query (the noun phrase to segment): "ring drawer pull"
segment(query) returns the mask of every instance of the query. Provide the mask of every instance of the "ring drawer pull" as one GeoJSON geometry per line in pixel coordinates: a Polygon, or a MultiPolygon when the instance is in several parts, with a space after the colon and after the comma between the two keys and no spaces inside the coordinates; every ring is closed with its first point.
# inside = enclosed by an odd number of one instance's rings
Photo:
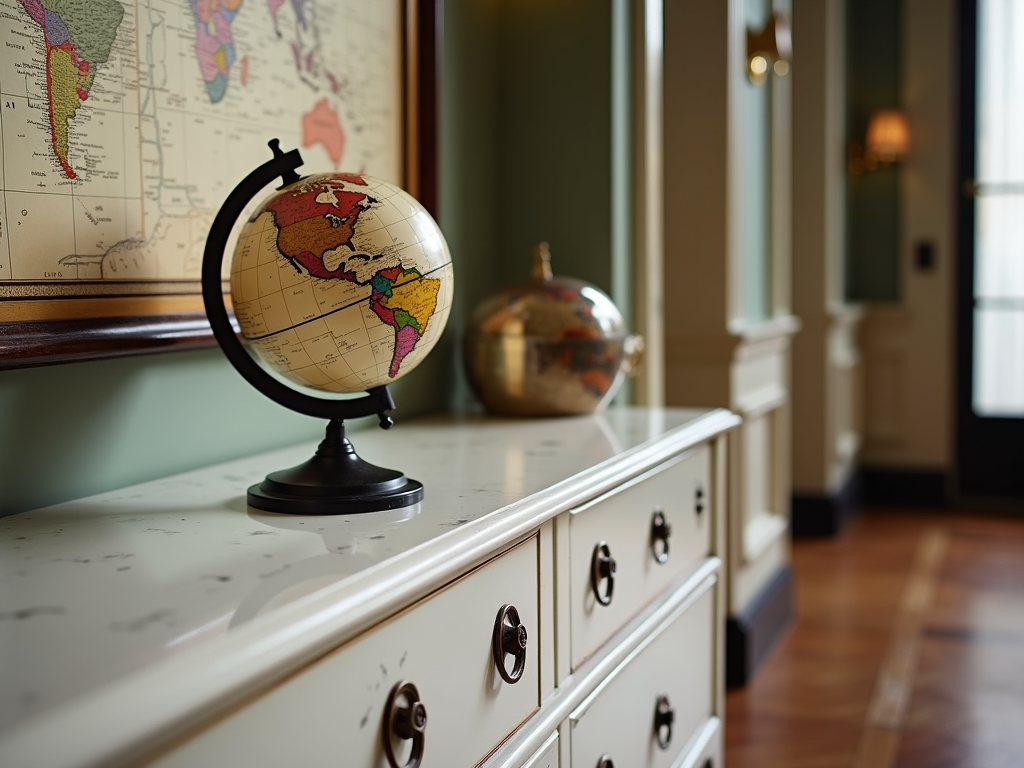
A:
{"type": "Polygon", "coordinates": [[[616,562],[611,556],[609,545],[602,541],[596,545],[592,555],[591,574],[591,585],[597,601],[602,605],[609,605],[612,599],[614,584],[614,575],[616,571],[616,562]],[[607,581],[607,587],[603,594],[600,587],[602,579],[607,581]]]}
{"type": "Polygon", "coordinates": [[[423,760],[427,714],[416,687],[412,682],[400,681],[391,689],[384,712],[384,720],[383,743],[386,756],[391,768],[418,768],[423,760]],[[404,765],[400,765],[395,755],[392,743],[394,736],[401,740],[412,740],[412,748],[409,759],[404,765]],[[406,703],[403,707],[398,701],[404,698],[406,703]]]}
{"type": "Polygon", "coordinates": [[[655,735],[657,740],[658,746],[663,750],[667,749],[671,743],[672,735],[672,730],[675,714],[666,696],[659,696],[657,700],[654,724],[655,735]]]}
{"type": "Polygon", "coordinates": [[[510,684],[514,684],[520,680],[524,671],[527,655],[528,632],[521,622],[517,609],[513,605],[507,604],[499,608],[492,636],[492,656],[498,671],[503,680],[510,684]],[[511,674],[506,670],[505,655],[514,655],[515,661],[511,674]]]}
{"type": "Polygon", "coordinates": [[[614,768],[614,763],[609,755],[606,754],[601,756],[598,763],[596,768],[614,768]]]}
{"type": "Polygon", "coordinates": [[[651,552],[654,559],[658,564],[663,564],[668,560],[669,550],[669,544],[668,540],[671,533],[671,527],[668,523],[662,509],[656,509],[652,517],[651,534],[651,552]]]}

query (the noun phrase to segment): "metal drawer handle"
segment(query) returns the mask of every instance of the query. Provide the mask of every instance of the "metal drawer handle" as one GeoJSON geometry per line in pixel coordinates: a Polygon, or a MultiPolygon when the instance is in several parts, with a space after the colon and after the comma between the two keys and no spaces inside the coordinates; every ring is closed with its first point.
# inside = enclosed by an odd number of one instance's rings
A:
{"type": "Polygon", "coordinates": [[[383,745],[386,756],[391,768],[418,768],[423,760],[427,714],[416,687],[413,683],[399,680],[391,690],[384,711],[383,745]],[[401,740],[412,740],[412,748],[409,759],[403,766],[399,764],[394,752],[393,743],[393,735],[401,740]],[[400,698],[405,700],[405,706],[400,705],[400,698]]]}
{"type": "Polygon", "coordinates": [[[658,696],[654,721],[654,728],[655,734],[659,748],[663,750],[667,749],[671,743],[672,735],[672,730],[675,714],[666,696],[658,696]]]}
{"type": "Polygon", "coordinates": [[[653,514],[651,528],[651,552],[654,559],[658,564],[663,564],[668,560],[669,550],[669,544],[668,540],[671,533],[671,527],[668,523],[662,509],[656,509],[653,514]]]}
{"type": "Polygon", "coordinates": [[[499,608],[492,636],[492,656],[498,671],[503,680],[510,684],[514,684],[520,680],[524,671],[527,655],[528,632],[521,622],[517,609],[513,605],[507,604],[499,608]],[[513,655],[515,660],[512,672],[506,670],[505,655],[513,655]]]}
{"type": "Polygon", "coordinates": [[[601,756],[597,765],[597,768],[614,768],[614,764],[610,756],[606,754],[601,756]]]}
{"type": "Polygon", "coordinates": [[[614,584],[614,575],[616,571],[616,562],[611,556],[609,545],[602,541],[596,545],[592,555],[591,574],[591,585],[597,601],[602,605],[609,605],[612,599],[614,584]],[[607,587],[603,594],[600,586],[602,580],[607,580],[607,587]]]}
{"type": "Polygon", "coordinates": [[[704,491],[702,487],[698,485],[695,492],[695,511],[699,516],[704,510],[704,491]]]}

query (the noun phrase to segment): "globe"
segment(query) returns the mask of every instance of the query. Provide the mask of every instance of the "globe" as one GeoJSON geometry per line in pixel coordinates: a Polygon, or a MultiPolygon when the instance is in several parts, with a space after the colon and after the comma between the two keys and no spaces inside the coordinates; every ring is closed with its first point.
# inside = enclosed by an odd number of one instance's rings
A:
{"type": "Polygon", "coordinates": [[[292,382],[326,392],[354,393],[389,384],[415,368],[431,352],[446,324],[452,303],[454,280],[450,252],[438,225],[419,202],[398,186],[363,174],[331,173],[309,176],[281,188],[261,203],[244,224],[232,257],[230,273],[231,299],[239,326],[250,347],[265,364],[292,382]]]}
{"type": "Polygon", "coordinates": [[[268,143],[274,158],[253,169],[229,194],[211,224],[202,259],[202,296],[213,335],[233,367],[251,385],[278,404],[307,416],[328,419],[324,438],[309,461],[270,473],[246,492],[250,507],[275,513],[325,515],[394,510],[418,504],[425,497],[423,484],[398,470],[376,466],[360,458],[346,434],[345,420],[376,415],[383,430],[394,425],[388,413],[396,407],[387,385],[410,371],[430,352],[444,328],[452,303],[453,275],[449,251],[437,224],[416,200],[394,185],[362,174],[332,173],[301,178],[296,171],[304,163],[298,150],[282,151],[277,138],[268,143]],[[253,199],[278,177],[284,183],[245,220],[233,252],[230,269],[232,301],[239,327],[263,366],[246,351],[229,318],[223,295],[222,265],[233,228],[253,199]],[[289,382],[327,392],[348,393],[366,390],[360,397],[342,399],[316,396],[289,382]]]}

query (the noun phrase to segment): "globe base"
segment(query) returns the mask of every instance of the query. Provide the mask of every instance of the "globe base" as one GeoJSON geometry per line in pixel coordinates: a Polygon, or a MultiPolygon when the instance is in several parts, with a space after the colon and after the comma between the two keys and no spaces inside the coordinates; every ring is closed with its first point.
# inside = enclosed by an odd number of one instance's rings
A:
{"type": "Polygon", "coordinates": [[[248,506],[264,511],[279,513],[309,515],[355,514],[396,509],[416,504],[424,498],[422,483],[407,477],[399,471],[376,466],[361,459],[345,435],[343,421],[334,418],[328,424],[326,436],[311,459],[295,467],[271,473],[260,483],[249,487],[247,495],[248,506]]]}

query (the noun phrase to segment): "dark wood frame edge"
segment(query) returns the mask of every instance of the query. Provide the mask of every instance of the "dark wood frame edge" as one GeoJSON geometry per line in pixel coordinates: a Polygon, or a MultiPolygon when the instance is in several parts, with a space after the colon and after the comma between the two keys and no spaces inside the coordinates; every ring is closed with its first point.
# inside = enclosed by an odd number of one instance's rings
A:
{"type": "MultiPolygon", "coordinates": [[[[45,366],[75,362],[208,348],[216,344],[205,313],[161,315],[87,319],[7,322],[0,323],[0,370],[45,366]]],[[[440,84],[443,35],[443,0],[409,0],[417,4],[416,24],[417,88],[417,157],[420,200],[436,219],[439,214],[440,84]]]]}
{"type": "Polygon", "coordinates": [[[34,367],[84,361],[207,348],[215,344],[210,326],[203,313],[192,314],[141,316],[113,318],[5,323],[0,324],[0,370],[34,367]]]}

